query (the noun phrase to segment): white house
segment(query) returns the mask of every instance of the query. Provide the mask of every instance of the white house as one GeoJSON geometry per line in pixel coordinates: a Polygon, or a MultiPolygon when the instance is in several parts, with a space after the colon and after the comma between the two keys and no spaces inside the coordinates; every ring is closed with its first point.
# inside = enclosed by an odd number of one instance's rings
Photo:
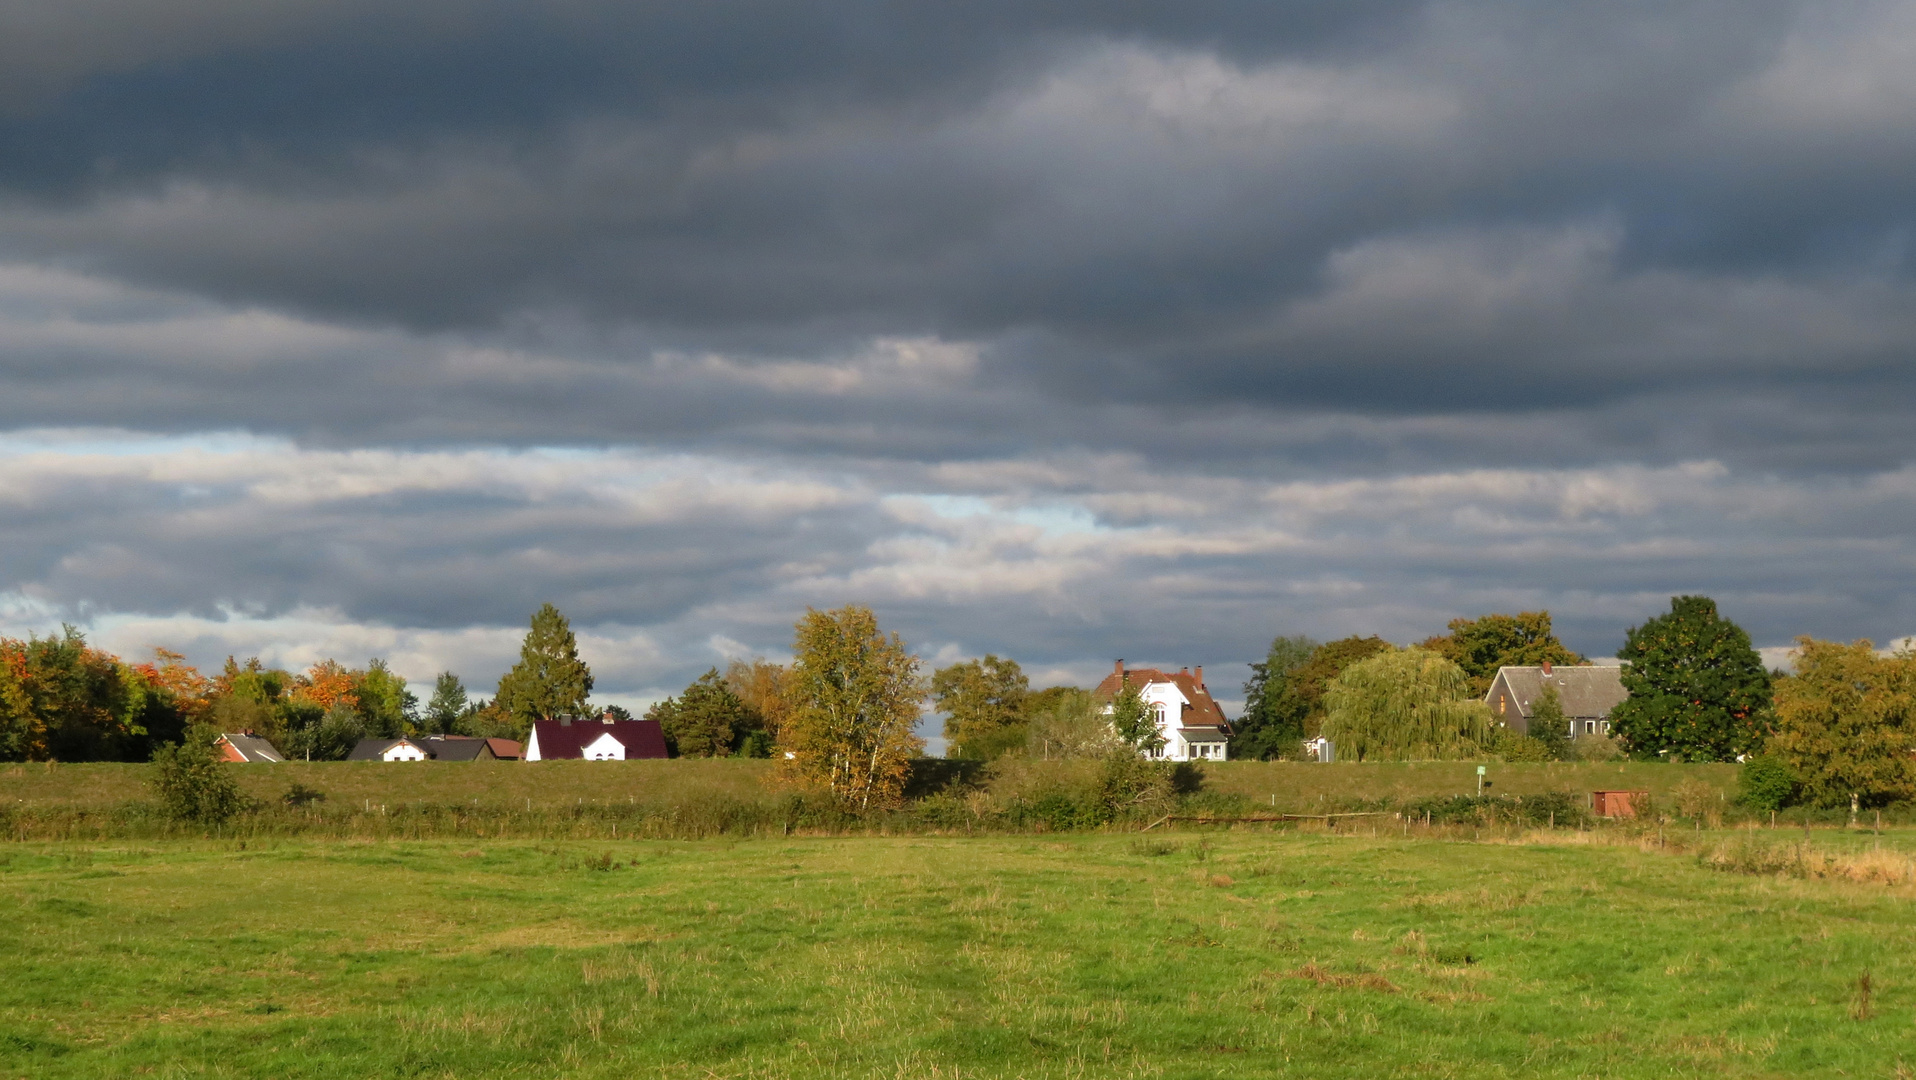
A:
{"type": "Polygon", "coordinates": [[[1156,710],[1161,746],[1151,752],[1153,758],[1177,761],[1226,759],[1230,726],[1203,682],[1202,666],[1173,673],[1149,668],[1127,670],[1121,658],[1094,692],[1101,700],[1112,701],[1126,684],[1138,690],[1140,696],[1156,710]]]}
{"type": "Polygon", "coordinates": [[[360,740],[349,754],[346,760],[363,761],[405,762],[427,760],[432,756],[425,748],[408,739],[381,739],[369,738],[360,740]]]}
{"type": "Polygon", "coordinates": [[[656,720],[619,720],[609,713],[600,718],[563,718],[534,721],[524,749],[524,760],[576,759],[621,761],[630,759],[665,758],[668,752],[660,723],[656,720]]]}

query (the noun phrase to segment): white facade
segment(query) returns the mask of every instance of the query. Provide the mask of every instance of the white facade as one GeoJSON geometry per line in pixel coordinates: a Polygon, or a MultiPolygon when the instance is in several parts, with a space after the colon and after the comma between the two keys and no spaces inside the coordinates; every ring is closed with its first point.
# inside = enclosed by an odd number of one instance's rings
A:
{"type": "Polygon", "coordinates": [[[1173,681],[1155,679],[1140,690],[1140,696],[1156,711],[1158,734],[1162,744],[1148,753],[1153,759],[1178,761],[1201,760],[1225,760],[1226,744],[1220,735],[1211,735],[1209,729],[1203,729],[1205,734],[1186,737],[1182,722],[1188,707],[1194,704],[1173,681]]]}
{"type": "Polygon", "coordinates": [[[610,732],[606,732],[582,748],[582,757],[587,760],[625,760],[626,749],[623,743],[613,737],[610,732]]]}
{"type": "Polygon", "coordinates": [[[401,741],[390,747],[381,754],[381,759],[388,762],[401,761],[423,761],[428,759],[425,752],[408,741],[401,741]]]}

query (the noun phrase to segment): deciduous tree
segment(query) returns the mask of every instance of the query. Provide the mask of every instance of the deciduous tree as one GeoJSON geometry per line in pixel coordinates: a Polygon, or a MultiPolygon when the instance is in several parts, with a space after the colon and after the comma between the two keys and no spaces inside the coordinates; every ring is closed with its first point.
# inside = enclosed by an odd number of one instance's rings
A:
{"type": "Polygon", "coordinates": [[[934,707],[945,714],[944,733],[950,747],[946,756],[991,760],[1024,745],[1026,733],[1025,703],[1029,693],[1029,681],[1016,661],[987,654],[983,659],[960,662],[935,672],[930,683],[934,707]]]}
{"type": "Polygon", "coordinates": [[[780,747],[792,756],[785,763],[797,779],[825,790],[845,809],[861,812],[893,806],[901,795],[909,759],[923,749],[913,731],[925,692],[918,674],[919,663],[896,634],[883,635],[870,608],[853,605],[830,612],[808,610],[795,627],[794,661],[787,690],[791,711],[781,732],[780,747]]]}
{"type": "Polygon", "coordinates": [[[1516,614],[1488,614],[1475,619],[1457,618],[1448,623],[1449,634],[1424,640],[1422,647],[1437,652],[1458,665],[1466,673],[1470,694],[1479,697],[1486,695],[1499,667],[1507,666],[1539,666],[1547,662],[1558,665],[1576,665],[1586,663],[1585,658],[1564,646],[1552,631],[1551,618],[1548,610],[1516,614]]]}
{"type": "Polygon", "coordinates": [[[1251,664],[1253,676],[1245,685],[1246,705],[1231,742],[1231,756],[1240,759],[1267,759],[1294,754],[1306,736],[1306,722],[1311,710],[1294,685],[1295,677],[1322,645],[1302,635],[1274,638],[1263,662],[1251,664]]]}
{"type": "Polygon", "coordinates": [[[1847,644],[1798,638],[1791,675],[1778,682],[1775,693],[1775,733],[1768,739],[1767,750],[1785,764],[1800,783],[1803,800],[1823,806],[1847,805],[1853,797],[1866,806],[1916,798],[1916,655],[1904,650],[1887,657],[1879,656],[1868,639],[1847,644]]]}
{"type": "Polygon", "coordinates": [[[1688,761],[1728,761],[1760,747],[1770,728],[1771,678],[1744,630],[1720,615],[1713,600],[1699,596],[1672,597],[1670,612],[1629,630],[1619,656],[1624,662],[1622,681],[1630,696],[1611,713],[1612,730],[1638,757],[1673,753],[1688,761]]]}
{"type": "Polygon", "coordinates": [[[1137,754],[1148,755],[1163,746],[1166,740],[1162,734],[1157,706],[1144,698],[1140,689],[1127,680],[1111,702],[1109,716],[1111,727],[1118,740],[1137,754]]]}
{"type": "Polygon", "coordinates": [[[1329,687],[1323,734],[1333,742],[1340,760],[1458,760],[1481,756],[1491,733],[1490,710],[1470,693],[1469,681],[1459,666],[1433,651],[1416,647],[1382,653],[1347,667],[1329,687]]]}
{"type": "Polygon", "coordinates": [[[520,661],[500,679],[495,702],[512,716],[521,731],[528,729],[533,721],[585,713],[593,679],[590,669],[578,655],[576,640],[566,618],[549,602],[532,616],[530,629],[523,642],[520,661]]]}
{"type": "Polygon", "coordinates": [[[206,824],[218,824],[229,820],[244,808],[245,800],[232,773],[218,755],[214,744],[220,733],[210,726],[197,724],[188,728],[181,743],[165,745],[153,754],[152,786],[168,814],[177,820],[206,824]]]}

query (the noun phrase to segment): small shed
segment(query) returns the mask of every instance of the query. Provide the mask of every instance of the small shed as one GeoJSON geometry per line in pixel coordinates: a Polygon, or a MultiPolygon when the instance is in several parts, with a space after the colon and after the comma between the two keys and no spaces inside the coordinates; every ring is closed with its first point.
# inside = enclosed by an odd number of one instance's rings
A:
{"type": "Polygon", "coordinates": [[[1637,816],[1637,809],[1641,801],[1647,799],[1649,793],[1645,791],[1615,790],[1600,790],[1592,792],[1592,810],[1598,817],[1621,818],[1633,818],[1637,816]]]}

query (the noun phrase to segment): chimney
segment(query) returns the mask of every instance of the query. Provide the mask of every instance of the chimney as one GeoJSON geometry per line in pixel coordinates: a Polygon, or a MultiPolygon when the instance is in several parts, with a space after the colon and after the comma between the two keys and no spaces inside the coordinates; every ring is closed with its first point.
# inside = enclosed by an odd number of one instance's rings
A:
{"type": "Polygon", "coordinates": [[[1541,665],[1543,675],[1548,676],[1552,674],[1552,663],[1548,660],[1544,660],[1541,665]]]}
{"type": "Polygon", "coordinates": [[[1190,675],[1190,670],[1189,666],[1183,666],[1180,670],[1180,674],[1186,675],[1190,675]]]}
{"type": "Polygon", "coordinates": [[[1201,688],[1204,684],[1202,665],[1197,665],[1195,669],[1195,680],[1201,688]]]}
{"type": "Polygon", "coordinates": [[[1119,682],[1121,687],[1125,678],[1124,660],[1120,658],[1115,661],[1114,668],[1114,673],[1119,682]]]}

